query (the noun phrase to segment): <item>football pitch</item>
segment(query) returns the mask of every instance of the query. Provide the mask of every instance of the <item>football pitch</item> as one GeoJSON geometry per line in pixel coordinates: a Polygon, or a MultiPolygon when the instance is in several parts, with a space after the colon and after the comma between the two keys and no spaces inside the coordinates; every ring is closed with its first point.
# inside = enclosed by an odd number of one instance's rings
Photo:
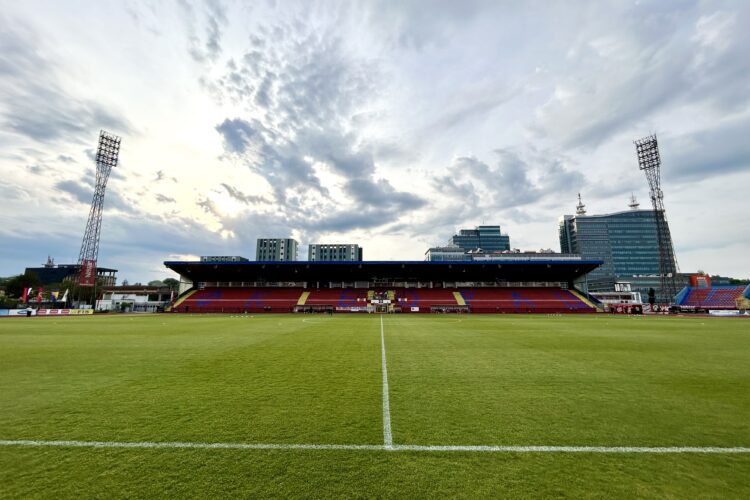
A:
{"type": "Polygon", "coordinates": [[[593,316],[315,315],[184,316],[167,315],[12,319],[0,320],[0,497],[205,497],[209,496],[318,497],[494,497],[503,496],[634,497],[750,497],[750,322],[745,319],[593,316]]]}

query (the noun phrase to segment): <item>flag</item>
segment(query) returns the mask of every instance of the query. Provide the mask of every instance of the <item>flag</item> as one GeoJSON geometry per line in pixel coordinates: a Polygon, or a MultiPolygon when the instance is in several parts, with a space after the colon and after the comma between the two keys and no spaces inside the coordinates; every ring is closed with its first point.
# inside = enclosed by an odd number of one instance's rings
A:
{"type": "Polygon", "coordinates": [[[69,290],[67,289],[66,289],[61,300],[62,302],[66,303],[67,301],[68,294],[69,290]]]}
{"type": "Polygon", "coordinates": [[[58,298],[59,298],[59,291],[57,290],[52,290],[50,294],[52,302],[55,303],[56,303],[58,298]]]}

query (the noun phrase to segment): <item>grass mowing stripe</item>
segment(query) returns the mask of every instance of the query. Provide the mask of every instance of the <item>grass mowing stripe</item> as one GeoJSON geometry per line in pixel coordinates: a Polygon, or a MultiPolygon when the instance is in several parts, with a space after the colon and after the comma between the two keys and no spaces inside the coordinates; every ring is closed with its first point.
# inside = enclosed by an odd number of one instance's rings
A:
{"type": "Polygon", "coordinates": [[[683,454],[687,453],[704,454],[750,454],[750,447],[614,447],[592,446],[490,446],[386,445],[328,444],[247,443],[166,442],[125,442],[103,441],[78,441],[64,440],[58,441],[36,440],[0,440],[0,447],[60,447],[83,448],[177,449],[226,449],[269,450],[355,450],[433,452],[521,453],[591,453],[614,454],[683,454]]]}
{"type": "Polygon", "coordinates": [[[387,448],[391,448],[393,444],[391,425],[390,407],[386,357],[384,337],[384,332],[383,317],[381,313],[380,318],[381,342],[382,364],[383,405],[383,426],[384,446],[387,448]]]}

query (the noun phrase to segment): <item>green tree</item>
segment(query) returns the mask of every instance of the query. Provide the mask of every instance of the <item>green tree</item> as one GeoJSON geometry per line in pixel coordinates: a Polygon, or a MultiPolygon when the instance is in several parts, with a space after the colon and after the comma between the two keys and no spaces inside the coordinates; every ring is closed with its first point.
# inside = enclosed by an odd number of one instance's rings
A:
{"type": "Polygon", "coordinates": [[[41,286],[41,282],[36,273],[31,272],[27,272],[23,274],[16,276],[10,278],[6,284],[6,292],[9,296],[18,298],[22,297],[24,287],[25,288],[36,288],[41,286]]]}
{"type": "Polygon", "coordinates": [[[159,287],[164,286],[164,282],[160,280],[153,280],[148,282],[148,286],[159,287]]]}
{"type": "Polygon", "coordinates": [[[179,287],[179,280],[172,278],[167,278],[163,280],[163,282],[164,286],[168,286],[171,290],[177,291],[179,287]]]}

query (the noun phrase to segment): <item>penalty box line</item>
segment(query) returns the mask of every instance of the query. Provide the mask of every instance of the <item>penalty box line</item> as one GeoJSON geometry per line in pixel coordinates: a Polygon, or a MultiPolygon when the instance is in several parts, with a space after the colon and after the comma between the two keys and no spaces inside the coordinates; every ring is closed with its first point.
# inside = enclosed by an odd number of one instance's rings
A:
{"type": "Polygon", "coordinates": [[[602,454],[750,454],[750,447],[633,447],[611,446],[489,446],[475,445],[464,446],[456,445],[368,445],[346,444],[296,444],[274,443],[170,442],[139,442],[52,440],[0,440],[0,447],[46,447],[69,448],[130,449],[217,449],[240,450],[332,450],[410,452],[464,452],[487,453],[579,453],[602,454]]]}

